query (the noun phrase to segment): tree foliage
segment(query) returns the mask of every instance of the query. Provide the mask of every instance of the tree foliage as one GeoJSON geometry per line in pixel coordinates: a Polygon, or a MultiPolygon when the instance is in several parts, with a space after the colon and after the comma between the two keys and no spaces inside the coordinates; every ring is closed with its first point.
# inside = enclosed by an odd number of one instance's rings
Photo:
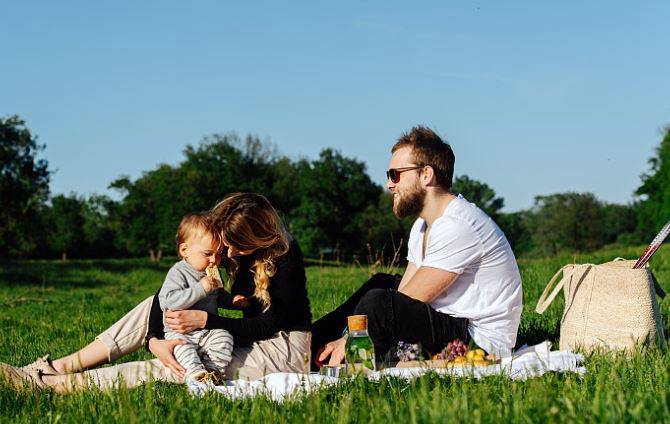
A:
{"type": "Polygon", "coordinates": [[[0,206],[0,255],[25,255],[35,250],[38,246],[41,235],[40,215],[49,192],[49,173],[47,160],[37,158],[38,153],[44,149],[43,145],[38,144],[36,139],[25,125],[24,121],[16,116],[11,116],[5,119],[0,118],[0,206]]]}
{"type": "MultiPolygon", "coordinates": [[[[394,257],[405,258],[407,239],[414,217],[398,220],[392,213],[393,197],[370,179],[364,163],[327,147],[314,159],[293,159],[280,155],[272,144],[252,135],[241,138],[235,133],[213,134],[194,146],[185,146],[182,160],[175,165],[161,164],[134,180],[123,175],[109,185],[121,195],[118,201],[102,196],[57,195],[48,200],[49,173],[46,162],[35,157],[43,148],[18,116],[0,120],[0,248],[0,254],[72,257],[104,257],[126,255],[146,255],[157,260],[165,252],[172,254],[177,225],[185,214],[209,209],[230,192],[248,191],[265,194],[278,210],[288,229],[299,241],[306,254],[311,256],[334,255],[343,259],[359,258],[388,263],[394,257]]],[[[670,216],[670,130],[666,130],[664,138],[650,162],[651,170],[642,177],[642,184],[636,193],[641,199],[632,205],[608,204],[597,199],[593,194],[568,192],[536,197],[533,209],[509,213],[503,212],[504,200],[487,184],[464,175],[455,178],[453,190],[476,204],[497,222],[506,235],[517,255],[529,252],[556,253],[562,250],[591,250],[612,242],[636,243],[654,234],[670,216]]]]}
{"type": "Polygon", "coordinates": [[[318,253],[324,250],[331,250],[349,253],[359,250],[358,237],[358,228],[354,218],[369,206],[376,203],[382,188],[373,183],[365,171],[365,163],[342,156],[339,152],[330,149],[324,149],[316,160],[310,163],[304,160],[297,163],[298,177],[294,187],[300,194],[299,202],[293,210],[287,213],[290,228],[303,245],[307,252],[318,253]]]}
{"type": "Polygon", "coordinates": [[[501,210],[504,206],[504,199],[497,196],[494,190],[487,184],[471,178],[466,175],[461,175],[454,179],[452,192],[461,194],[469,201],[475,204],[497,222],[501,210]]]}
{"type": "Polygon", "coordinates": [[[582,193],[568,192],[536,197],[533,212],[529,219],[533,242],[536,248],[543,252],[553,255],[564,249],[573,249],[579,251],[584,251],[596,249],[604,244],[604,216],[602,203],[591,193],[582,193]]]}
{"type": "Polygon", "coordinates": [[[639,235],[642,239],[649,240],[670,220],[670,127],[667,127],[663,138],[659,146],[656,150],[656,155],[649,159],[650,170],[641,176],[642,182],[641,186],[636,190],[635,194],[640,197],[638,223],[637,230],[639,235]]]}
{"type": "Polygon", "coordinates": [[[80,255],[83,250],[85,237],[84,236],[84,200],[73,194],[69,196],[61,195],[54,196],[51,200],[51,208],[49,209],[48,218],[49,230],[47,239],[50,248],[55,251],[60,253],[63,260],[67,258],[68,252],[80,255]]]}

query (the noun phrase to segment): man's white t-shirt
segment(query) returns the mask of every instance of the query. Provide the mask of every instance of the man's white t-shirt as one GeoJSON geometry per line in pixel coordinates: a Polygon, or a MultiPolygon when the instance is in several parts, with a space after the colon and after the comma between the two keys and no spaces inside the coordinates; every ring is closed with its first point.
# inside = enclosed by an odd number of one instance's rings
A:
{"type": "Polygon", "coordinates": [[[425,256],[422,255],[422,245],[426,228],[425,220],[418,218],[412,227],[408,244],[408,261],[418,267],[431,267],[459,274],[455,282],[443,293],[429,304],[438,312],[469,319],[468,332],[475,343],[487,351],[500,356],[510,354],[516,342],[522,307],[522,284],[517,264],[512,250],[505,236],[493,220],[476,206],[458,195],[447,206],[442,216],[435,220],[426,240],[425,256]]]}

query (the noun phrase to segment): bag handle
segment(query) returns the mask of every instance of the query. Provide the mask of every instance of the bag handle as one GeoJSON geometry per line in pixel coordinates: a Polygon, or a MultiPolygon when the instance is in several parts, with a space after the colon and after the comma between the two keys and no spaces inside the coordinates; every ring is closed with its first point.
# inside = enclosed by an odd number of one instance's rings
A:
{"type": "Polygon", "coordinates": [[[559,275],[568,267],[575,266],[571,264],[564,266],[556,272],[547,285],[544,290],[544,291],[538,300],[535,311],[539,314],[542,314],[554,300],[558,293],[564,286],[564,278],[560,280],[560,281],[552,291],[552,287],[557,280],[559,275]]]}
{"type": "Polygon", "coordinates": [[[662,287],[661,287],[654,274],[650,269],[649,273],[653,282],[654,288],[657,295],[662,299],[666,298],[666,294],[662,287]]]}

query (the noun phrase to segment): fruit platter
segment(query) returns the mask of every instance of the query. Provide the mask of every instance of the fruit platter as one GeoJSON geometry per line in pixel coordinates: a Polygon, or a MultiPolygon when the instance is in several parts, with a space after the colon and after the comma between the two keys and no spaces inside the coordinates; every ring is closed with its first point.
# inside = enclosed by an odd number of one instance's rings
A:
{"type": "Polygon", "coordinates": [[[429,368],[446,368],[468,366],[488,366],[496,364],[500,362],[498,358],[492,354],[487,354],[484,350],[473,346],[471,349],[457,338],[446,346],[443,350],[436,354],[432,355],[431,360],[422,360],[418,358],[419,348],[405,343],[399,343],[398,350],[398,354],[399,362],[394,366],[400,368],[410,368],[414,367],[429,368]]]}

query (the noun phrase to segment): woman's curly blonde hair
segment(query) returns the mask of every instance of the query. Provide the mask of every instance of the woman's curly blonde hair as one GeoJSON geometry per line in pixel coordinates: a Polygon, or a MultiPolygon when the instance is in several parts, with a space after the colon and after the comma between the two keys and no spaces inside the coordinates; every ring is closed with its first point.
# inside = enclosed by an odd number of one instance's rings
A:
{"type": "MultiPolygon", "coordinates": [[[[276,211],[264,196],[253,193],[234,193],[227,196],[214,207],[210,213],[213,224],[221,233],[222,239],[228,244],[234,246],[237,250],[253,252],[253,263],[250,269],[254,276],[255,289],[254,296],[262,303],[264,311],[269,309],[271,302],[269,291],[270,278],[276,274],[276,266],[275,259],[287,253],[289,246],[287,236],[280,219],[276,211]]],[[[234,259],[229,259],[224,262],[229,281],[233,280],[240,264],[234,259]]]]}

